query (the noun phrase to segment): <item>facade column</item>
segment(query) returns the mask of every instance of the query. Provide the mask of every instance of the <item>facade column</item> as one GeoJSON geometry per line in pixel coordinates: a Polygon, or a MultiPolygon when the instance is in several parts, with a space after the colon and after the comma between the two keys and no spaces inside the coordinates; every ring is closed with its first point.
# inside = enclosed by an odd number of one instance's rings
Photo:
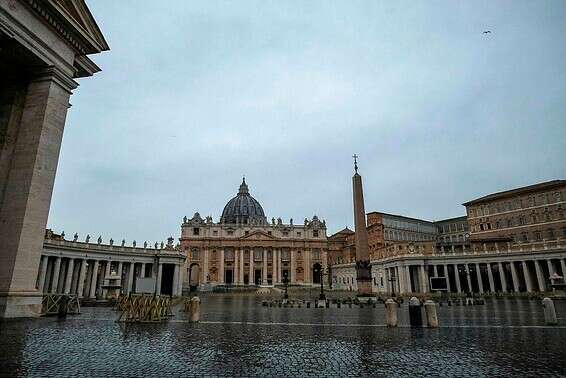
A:
{"type": "Polygon", "coordinates": [[[530,293],[533,291],[531,279],[526,261],[522,261],[523,274],[525,282],[526,290],[529,294],[530,293]]]}
{"type": "Polygon", "coordinates": [[[512,281],[513,285],[513,289],[515,293],[518,293],[519,291],[519,282],[517,272],[515,265],[516,264],[512,261],[510,262],[512,281]]]}
{"type": "Polygon", "coordinates": [[[461,283],[460,278],[460,276],[458,268],[458,264],[454,264],[455,279],[457,288],[457,293],[462,293],[461,283]]]}
{"type": "Polygon", "coordinates": [[[38,290],[40,293],[44,293],[45,284],[47,268],[48,264],[48,256],[42,256],[41,259],[40,269],[39,273],[38,290]]]}
{"type": "Polygon", "coordinates": [[[161,295],[161,285],[162,275],[163,265],[160,261],[158,264],[157,270],[156,285],[156,295],[161,295]]]}
{"type": "Polygon", "coordinates": [[[484,290],[483,285],[481,272],[480,265],[481,264],[477,263],[475,265],[479,291],[480,294],[484,293],[484,290]]]}
{"type": "Polygon", "coordinates": [[[133,281],[135,273],[135,264],[136,263],[132,262],[129,264],[128,275],[127,294],[128,294],[132,293],[133,285],[133,281]]]}
{"type": "Polygon", "coordinates": [[[438,277],[438,268],[436,264],[434,265],[433,266],[433,273],[434,277],[438,277]]]}
{"type": "Polygon", "coordinates": [[[502,262],[498,262],[498,267],[500,278],[502,288],[502,292],[505,293],[507,292],[507,284],[504,271],[502,262]]]}
{"type": "Polygon", "coordinates": [[[183,288],[184,276],[184,272],[183,265],[181,264],[179,264],[179,273],[177,291],[178,295],[181,296],[183,295],[183,288]]]}
{"type": "Polygon", "coordinates": [[[296,270],[295,263],[296,265],[295,256],[295,250],[291,249],[290,252],[290,265],[291,269],[290,276],[290,283],[292,284],[296,283],[296,270]]]}
{"type": "Polygon", "coordinates": [[[549,276],[553,276],[552,275],[555,271],[554,267],[553,266],[552,261],[553,260],[549,259],[545,261],[547,261],[548,270],[549,272],[549,276]]]}
{"type": "Polygon", "coordinates": [[[562,276],[566,281],[566,265],[565,260],[564,258],[560,258],[560,263],[562,272],[562,276]]]}
{"type": "Polygon", "coordinates": [[[93,265],[92,272],[90,288],[89,298],[96,299],[97,278],[98,276],[99,261],[95,260],[93,265]]]}
{"type": "MultiPolygon", "coordinates": [[[[312,249],[309,249],[305,248],[304,253],[304,260],[305,258],[304,265],[304,282],[307,284],[312,284],[312,277],[311,279],[312,271],[312,265],[311,261],[312,253],[312,249]]],[[[321,280],[324,280],[323,276],[324,276],[321,271],[321,280]]],[[[324,268],[321,263],[321,268],[324,269],[324,268]]]]}
{"type": "Polygon", "coordinates": [[[255,278],[254,259],[255,261],[254,254],[255,252],[253,248],[250,248],[249,253],[249,277],[248,284],[251,285],[255,285],[255,278]]]}
{"type": "Polygon", "coordinates": [[[87,265],[87,261],[86,259],[82,259],[79,275],[77,291],[77,294],[79,298],[83,298],[84,296],[84,285],[86,277],[87,265]]]}
{"type": "Polygon", "coordinates": [[[538,260],[534,260],[535,269],[537,277],[539,287],[539,291],[542,292],[546,291],[546,286],[545,281],[542,270],[539,264],[541,262],[538,260]]]}
{"type": "Polygon", "coordinates": [[[173,296],[178,296],[179,278],[179,272],[180,268],[179,264],[175,264],[174,267],[174,269],[172,293],[173,296]]]}
{"type": "Polygon", "coordinates": [[[488,262],[487,264],[488,280],[489,280],[490,292],[495,293],[496,291],[494,283],[493,271],[492,270],[491,263],[488,262]]]}
{"type": "Polygon", "coordinates": [[[278,249],[278,282],[281,283],[283,278],[282,275],[282,249],[278,249]]]}
{"type": "Polygon", "coordinates": [[[234,248],[234,268],[235,266],[233,277],[234,275],[234,281],[236,284],[240,284],[240,273],[241,269],[240,260],[239,255],[240,257],[240,252],[238,248],[234,248]]]}
{"type": "Polygon", "coordinates": [[[57,293],[58,284],[59,282],[59,278],[61,263],[61,257],[57,257],[55,262],[53,275],[52,277],[51,288],[50,292],[53,293],[57,293]]]}
{"type": "Polygon", "coordinates": [[[428,277],[425,267],[425,265],[420,265],[419,268],[420,276],[419,280],[421,285],[421,292],[423,293],[427,293],[428,291],[428,280],[427,275],[428,277]]]}
{"type": "Polygon", "coordinates": [[[224,249],[221,249],[220,252],[219,272],[218,273],[218,282],[219,284],[223,284],[225,281],[224,259],[224,249]]]}
{"type": "Polygon", "coordinates": [[[406,283],[406,279],[405,268],[402,266],[395,266],[391,268],[390,277],[387,278],[390,279],[393,271],[394,273],[395,271],[395,281],[388,281],[388,286],[390,290],[390,294],[393,290],[393,285],[395,285],[400,289],[398,290],[399,294],[402,294],[408,292],[406,283]]]}
{"type": "Polygon", "coordinates": [[[140,278],[145,278],[146,264],[147,263],[142,263],[141,266],[140,274],[140,278]]]}
{"type": "Polygon", "coordinates": [[[243,286],[244,282],[245,267],[244,258],[244,249],[242,248],[240,248],[240,256],[239,254],[240,262],[240,282],[243,286]]]}
{"type": "Polygon", "coordinates": [[[66,294],[70,294],[71,288],[72,278],[74,270],[74,258],[70,258],[68,262],[66,276],[63,292],[66,294]]]}
{"type": "Polygon", "coordinates": [[[450,293],[451,293],[450,277],[449,276],[448,265],[444,264],[443,267],[443,272],[445,279],[446,277],[447,288],[447,292],[450,293]]]}
{"type": "Polygon", "coordinates": [[[207,247],[204,251],[204,255],[203,274],[203,281],[204,283],[208,283],[209,281],[209,251],[207,247]]]}
{"type": "Polygon", "coordinates": [[[267,259],[267,250],[265,249],[263,249],[262,274],[262,285],[267,285],[267,270],[268,266],[267,259]]]}

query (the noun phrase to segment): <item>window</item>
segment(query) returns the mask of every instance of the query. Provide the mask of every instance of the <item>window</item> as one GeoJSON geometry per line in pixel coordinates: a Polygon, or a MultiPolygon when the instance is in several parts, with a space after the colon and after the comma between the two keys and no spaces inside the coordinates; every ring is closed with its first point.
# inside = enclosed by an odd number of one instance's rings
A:
{"type": "Polygon", "coordinates": [[[556,238],[555,237],[554,229],[550,228],[547,231],[548,239],[552,240],[556,238]]]}
{"type": "Polygon", "coordinates": [[[272,231],[268,231],[268,235],[272,236],[270,235],[272,235],[272,231]]]}
{"type": "Polygon", "coordinates": [[[230,230],[228,230],[227,233],[229,235],[233,235],[234,233],[234,231],[230,230]]]}
{"type": "Polygon", "coordinates": [[[525,242],[529,241],[528,240],[528,234],[525,232],[523,232],[522,235],[522,240],[525,242]]]}
{"type": "Polygon", "coordinates": [[[193,235],[198,236],[200,233],[200,229],[198,228],[193,228],[193,235]]]}
{"type": "Polygon", "coordinates": [[[301,237],[301,232],[297,232],[297,237],[301,237]]]}
{"type": "Polygon", "coordinates": [[[283,231],[282,235],[283,233],[283,236],[288,236],[289,233],[287,231],[283,231]]]}
{"type": "Polygon", "coordinates": [[[199,251],[197,249],[193,249],[191,252],[191,259],[194,260],[199,260],[199,251]]]}
{"type": "Polygon", "coordinates": [[[507,220],[507,227],[512,227],[513,225],[513,220],[514,219],[510,218],[508,219],[507,220]]]}
{"type": "Polygon", "coordinates": [[[498,229],[499,229],[501,225],[499,220],[497,220],[495,224],[495,228],[498,229]]]}
{"type": "Polygon", "coordinates": [[[214,236],[217,236],[218,235],[218,231],[216,230],[214,230],[213,233],[214,236]]]}
{"type": "Polygon", "coordinates": [[[538,241],[542,240],[542,236],[540,231],[535,231],[535,239],[538,241]]]}
{"type": "Polygon", "coordinates": [[[523,225],[525,224],[525,220],[523,216],[520,216],[519,219],[519,225],[523,225]]]}
{"type": "Polygon", "coordinates": [[[261,261],[262,259],[262,251],[260,250],[255,250],[254,253],[254,260],[257,261],[261,261]]]}
{"type": "Polygon", "coordinates": [[[245,235],[249,235],[249,231],[245,231],[245,233],[244,231],[245,235]]]}
{"type": "Polygon", "coordinates": [[[317,230],[313,230],[313,237],[319,237],[319,231],[317,230]]]}

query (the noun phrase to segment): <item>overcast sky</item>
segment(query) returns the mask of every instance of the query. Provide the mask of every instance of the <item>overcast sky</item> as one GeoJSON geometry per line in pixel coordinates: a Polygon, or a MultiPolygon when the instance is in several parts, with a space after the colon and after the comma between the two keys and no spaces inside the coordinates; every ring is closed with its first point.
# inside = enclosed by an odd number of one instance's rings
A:
{"type": "Polygon", "coordinates": [[[57,231],[121,240],[154,241],[179,236],[182,216],[198,212],[217,221],[226,202],[235,195],[244,173],[253,196],[261,203],[268,217],[294,218],[297,223],[315,214],[326,220],[330,233],[352,224],[352,154],[357,152],[364,183],[366,212],[375,210],[434,220],[465,214],[461,203],[492,192],[566,176],[566,1],[361,1],[240,2],[188,1],[106,1],[87,2],[112,50],[92,57],[103,70],[92,78],[81,79],[68,114],[48,226],[57,231]]]}

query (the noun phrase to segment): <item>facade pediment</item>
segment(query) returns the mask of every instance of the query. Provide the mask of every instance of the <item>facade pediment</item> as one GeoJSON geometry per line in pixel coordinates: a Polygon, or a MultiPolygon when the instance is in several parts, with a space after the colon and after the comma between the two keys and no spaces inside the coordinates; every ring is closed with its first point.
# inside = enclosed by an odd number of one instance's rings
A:
{"type": "Polygon", "coordinates": [[[243,240],[274,240],[279,239],[265,232],[257,230],[258,231],[251,232],[250,234],[242,236],[240,239],[243,240]]]}

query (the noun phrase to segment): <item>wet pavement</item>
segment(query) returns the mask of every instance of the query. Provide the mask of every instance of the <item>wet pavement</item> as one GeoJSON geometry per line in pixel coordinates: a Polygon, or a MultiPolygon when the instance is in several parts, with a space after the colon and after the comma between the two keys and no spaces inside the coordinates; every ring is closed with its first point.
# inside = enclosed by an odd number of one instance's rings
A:
{"type": "Polygon", "coordinates": [[[262,297],[241,295],[202,295],[201,324],[186,323],[185,314],[175,308],[175,316],[170,322],[159,324],[132,324],[116,323],[117,313],[108,308],[83,308],[80,316],[71,316],[62,321],[52,318],[0,322],[0,376],[125,376],[357,376],[430,376],[566,376],[566,301],[555,301],[560,326],[548,327],[544,325],[543,311],[540,301],[520,299],[488,300],[484,306],[443,306],[439,308],[440,329],[413,329],[408,326],[408,312],[406,304],[399,309],[399,327],[395,329],[386,328],[383,306],[359,308],[273,308],[261,306],[262,297]]]}

